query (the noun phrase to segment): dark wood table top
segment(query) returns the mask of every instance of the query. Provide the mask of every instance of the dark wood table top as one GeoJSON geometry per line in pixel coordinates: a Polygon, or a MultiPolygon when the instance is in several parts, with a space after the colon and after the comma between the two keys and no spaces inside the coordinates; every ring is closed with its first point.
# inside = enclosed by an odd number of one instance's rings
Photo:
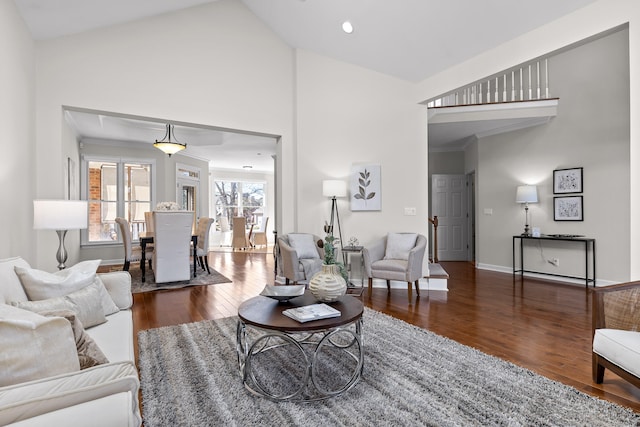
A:
{"type": "Polygon", "coordinates": [[[257,296],[242,303],[238,310],[238,316],[244,323],[266,329],[295,332],[300,331],[310,331],[328,329],[352,323],[361,318],[364,310],[363,303],[352,295],[343,295],[339,300],[326,304],[342,312],[341,316],[337,317],[312,321],[301,323],[282,314],[283,310],[318,303],[308,289],[304,295],[292,299],[284,303],[280,303],[276,300],[265,296],[257,296]]]}

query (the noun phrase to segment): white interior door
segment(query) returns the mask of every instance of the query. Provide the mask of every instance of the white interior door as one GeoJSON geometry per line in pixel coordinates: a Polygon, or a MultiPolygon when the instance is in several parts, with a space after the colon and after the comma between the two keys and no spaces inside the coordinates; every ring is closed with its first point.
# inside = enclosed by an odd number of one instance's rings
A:
{"type": "Polygon", "coordinates": [[[433,174],[432,179],[432,214],[438,217],[438,260],[443,261],[460,261],[468,259],[467,206],[467,181],[465,175],[433,174]]]}

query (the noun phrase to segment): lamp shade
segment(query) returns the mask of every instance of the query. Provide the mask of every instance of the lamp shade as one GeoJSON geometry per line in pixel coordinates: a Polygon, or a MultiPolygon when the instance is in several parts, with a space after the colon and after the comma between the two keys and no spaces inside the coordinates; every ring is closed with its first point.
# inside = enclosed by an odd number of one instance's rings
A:
{"type": "Polygon", "coordinates": [[[172,141],[172,132],[174,129],[172,124],[166,124],[166,133],[162,140],[155,140],[154,146],[170,156],[182,150],[186,149],[186,144],[180,143],[175,139],[175,133],[172,141]]]}
{"type": "Polygon", "coordinates": [[[538,201],[537,186],[533,185],[523,185],[517,187],[516,198],[516,203],[537,203],[538,201]]]}
{"type": "Polygon", "coordinates": [[[323,180],[323,196],[328,197],[346,197],[347,193],[347,188],[345,182],[341,180],[323,180]]]}
{"type": "Polygon", "coordinates": [[[86,201],[72,200],[34,200],[34,229],[70,230],[75,229],[83,229],[87,228],[88,218],[86,201]]]}

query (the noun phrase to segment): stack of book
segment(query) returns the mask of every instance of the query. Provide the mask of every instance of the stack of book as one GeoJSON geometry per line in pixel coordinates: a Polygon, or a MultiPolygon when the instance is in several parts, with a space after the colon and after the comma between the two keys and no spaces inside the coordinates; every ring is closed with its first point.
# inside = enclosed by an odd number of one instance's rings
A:
{"type": "Polygon", "coordinates": [[[281,313],[295,320],[302,323],[310,321],[335,317],[339,317],[341,314],[340,310],[335,309],[324,303],[314,304],[285,310],[281,313]]]}

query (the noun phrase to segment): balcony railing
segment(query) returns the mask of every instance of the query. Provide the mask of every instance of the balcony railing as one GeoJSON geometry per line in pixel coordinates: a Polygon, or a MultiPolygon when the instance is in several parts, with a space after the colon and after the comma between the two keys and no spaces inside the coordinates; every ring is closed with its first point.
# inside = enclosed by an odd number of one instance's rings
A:
{"type": "Polygon", "coordinates": [[[550,98],[548,60],[541,59],[505,71],[454,90],[432,99],[426,104],[430,108],[484,104],[539,100],[550,98]]]}

